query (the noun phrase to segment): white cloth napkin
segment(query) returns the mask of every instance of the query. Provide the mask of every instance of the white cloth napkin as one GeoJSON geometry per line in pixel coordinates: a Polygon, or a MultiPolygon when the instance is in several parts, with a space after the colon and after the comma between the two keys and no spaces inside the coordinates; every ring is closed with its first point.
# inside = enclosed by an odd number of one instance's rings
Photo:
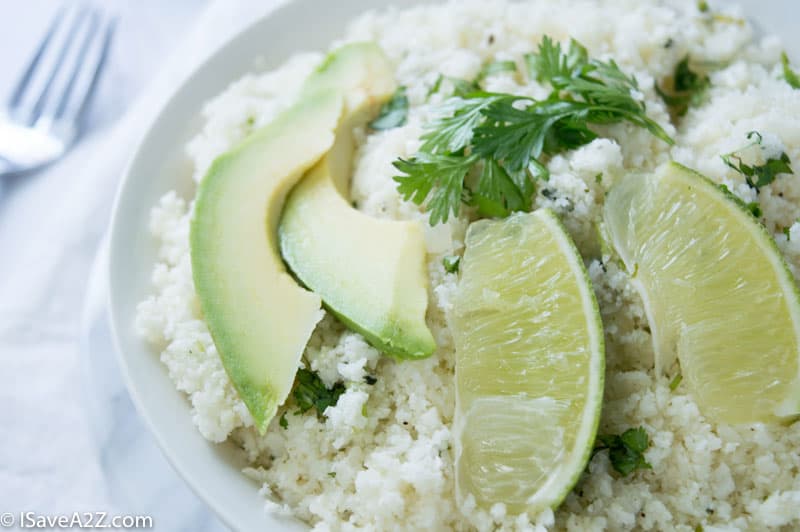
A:
{"type": "Polygon", "coordinates": [[[105,317],[106,284],[103,247],[91,273],[92,259],[106,230],[114,193],[126,163],[145,130],[177,85],[206,57],[232,35],[279,4],[281,0],[214,0],[136,102],[110,133],[89,138],[39,181],[34,177],[24,193],[0,204],[0,383],[0,458],[0,512],[34,511],[50,514],[100,510],[119,513],[141,512],[154,514],[157,530],[200,530],[220,527],[168,467],[136,417],[118,374],[105,317]],[[79,312],[87,284],[89,289],[82,321],[79,312]],[[83,332],[80,341],[76,329],[81,320],[83,332]]]}

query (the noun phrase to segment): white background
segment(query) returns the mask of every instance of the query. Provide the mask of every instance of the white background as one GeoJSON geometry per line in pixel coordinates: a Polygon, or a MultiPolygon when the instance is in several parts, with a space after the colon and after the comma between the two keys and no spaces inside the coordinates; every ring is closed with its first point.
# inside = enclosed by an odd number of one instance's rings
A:
{"type": "MultiPolygon", "coordinates": [[[[66,159],[37,174],[0,180],[0,429],[0,512],[33,511],[50,514],[100,510],[120,513],[155,512],[156,528],[165,530],[215,528],[219,525],[175,478],[137,422],[124,393],[98,399],[96,377],[79,348],[81,313],[92,261],[100,239],[107,226],[111,199],[119,177],[117,170],[89,180],[92,163],[102,155],[114,126],[130,107],[205,6],[204,0],[95,1],[121,17],[107,66],[86,121],[86,134],[66,159]],[[100,420],[88,414],[96,400],[110,401],[126,420],[115,419],[113,426],[98,427],[100,420]]],[[[4,101],[49,23],[59,3],[54,0],[0,0],[0,104],[4,101]]],[[[114,371],[110,351],[98,355],[107,356],[114,371]]],[[[116,378],[101,374],[100,380],[116,378]]]]}

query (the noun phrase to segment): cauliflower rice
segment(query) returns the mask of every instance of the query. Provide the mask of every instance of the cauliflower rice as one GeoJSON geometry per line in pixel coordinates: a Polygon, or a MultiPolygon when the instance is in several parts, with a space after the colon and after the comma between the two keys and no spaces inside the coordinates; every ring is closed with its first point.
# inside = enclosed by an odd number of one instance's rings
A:
{"type": "MultiPolygon", "coordinates": [[[[154,294],[138,306],[137,327],[158,349],[176,387],[191,400],[194,422],[203,436],[212,442],[235,441],[252,465],[243,472],[260,483],[269,511],[289,512],[320,530],[489,530],[495,528],[526,530],[800,530],[800,423],[789,426],[720,426],[705,419],[683,387],[671,391],[668,380],[654,376],[650,331],[641,301],[623,269],[599,251],[595,230],[606,192],[625,171],[651,169],[672,158],[725,185],[747,203],[757,198],[742,176],[723,164],[720,155],[741,148],[748,131],[759,130],[769,147],[787,152],[794,168],[800,168],[800,93],[780,78],[780,41],[756,36],[748,24],[734,18],[716,19],[699,12],[696,3],[628,0],[506,2],[475,1],[366,13],[352,23],[343,41],[375,40],[395,63],[398,82],[406,86],[411,105],[406,126],[360,137],[351,194],[356,207],[373,216],[392,219],[418,219],[425,225],[430,289],[427,319],[439,349],[427,360],[398,362],[382,355],[329,314],[320,322],[303,356],[328,386],[342,380],[348,388],[321,421],[312,410],[299,417],[288,400],[285,430],[275,418],[265,436],[258,436],[250,416],[227,377],[200,312],[192,280],[188,235],[192,203],[173,192],[163,197],[151,216],[151,231],[160,243],[159,261],[152,275],[154,294]],[[392,160],[415,154],[422,129],[443,97],[426,95],[439,74],[471,80],[486,61],[512,59],[522,64],[522,55],[535,49],[543,35],[580,40],[595,58],[612,58],[638,80],[648,112],[677,142],[671,147],[629,123],[601,128],[603,138],[549,160],[550,180],[539,184],[534,204],[558,211],[586,260],[605,324],[608,366],[600,433],[619,433],[631,427],[644,426],[653,442],[645,457],[652,467],[622,478],[612,470],[607,453],[596,453],[575,489],[558,509],[533,516],[509,516],[499,504],[488,514],[476,510],[465,516],[455,507],[451,424],[454,410],[454,351],[446,320],[457,277],[444,271],[441,258],[461,251],[468,215],[431,228],[418,206],[401,200],[394,186],[392,160]],[[653,85],[668,76],[687,53],[694,59],[723,66],[712,71],[708,102],[688,112],[675,128],[653,85]],[[367,374],[378,379],[372,386],[364,381],[367,374]]],[[[287,106],[323,54],[301,53],[273,72],[245,76],[204,107],[205,127],[187,147],[199,181],[212,160],[287,106]]],[[[760,191],[763,220],[798,278],[800,269],[800,187],[797,176],[782,176],[760,191]]],[[[535,82],[521,81],[511,73],[499,73],[486,80],[488,90],[544,97],[549,90],[535,82]]]]}

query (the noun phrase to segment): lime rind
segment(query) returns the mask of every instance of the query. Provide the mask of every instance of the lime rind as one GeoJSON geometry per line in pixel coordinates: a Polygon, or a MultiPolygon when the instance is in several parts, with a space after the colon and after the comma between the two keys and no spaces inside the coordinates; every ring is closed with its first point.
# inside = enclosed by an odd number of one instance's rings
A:
{"type": "MultiPolygon", "coordinates": [[[[580,433],[588,443],[585,447],[582,455],[576,463],[580,464],[580,468],[575,468],[568,480],[564,482],[561,495],[549,504],[553,508],[559,505],[577,483],[591,457],[599,425],[604,390],[605,374],[605,347],[604,328],[597,299],[590,277],[576,245],[569,235],[566,228],[555,213],[549,209],[540,209],[541,215],[548,220],[559,236],[559,240],[566,255],[571,257],[570,264],[576,279],[582,279],[584,283],[578,283],[584,295],[583,302],[589,302],[591,310],[584,315],[591,320],[588,329],[591,340],[590,345],[595,345],[600,355],[591,358],[589,375],[593,380],[587,402],[591,401],[597,405],[594,415],[584,417],[580,433]]],[[[540,491],[545,492],[556,487],[546,484],[540,491]]],[[[581,441],[580,437],[575,441],[581,441]]]]}

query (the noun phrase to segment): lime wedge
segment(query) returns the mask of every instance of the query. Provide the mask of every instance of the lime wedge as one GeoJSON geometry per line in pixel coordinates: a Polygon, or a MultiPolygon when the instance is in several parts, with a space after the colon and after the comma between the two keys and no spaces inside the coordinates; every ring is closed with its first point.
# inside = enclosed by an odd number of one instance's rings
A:
{"type": "Polygon", "coordinates": [[[529,214],[515,214],[501,221],[484,220],[473,223],[468,229],[460,279],[449,320],[456,347],[455,475],[457,500],[462,508],[474,505],[487,511],[496,503],[504,503],[509,514],[534,513],[559,504],[578,479],[589,458],[597,430],[603,392],[604,360],[603,330],[595,297],[582,261],[574,245],[554,213],[545,209],[529,214]]]}
{"type": "Polygon", "coordinates": [[[800,295],[785,262],[770,235],[734,197],[700,175],[674,162],[661,167],[652,175],[628,175],[608,194],[603,215],[613,244],[633,278],[632,282],[642,296],[651,328],[658,371],[675,374],[677,357],[684,380],[703,413],[715,420],[730,423],[764,422],[800,414],[800,295]]]}

